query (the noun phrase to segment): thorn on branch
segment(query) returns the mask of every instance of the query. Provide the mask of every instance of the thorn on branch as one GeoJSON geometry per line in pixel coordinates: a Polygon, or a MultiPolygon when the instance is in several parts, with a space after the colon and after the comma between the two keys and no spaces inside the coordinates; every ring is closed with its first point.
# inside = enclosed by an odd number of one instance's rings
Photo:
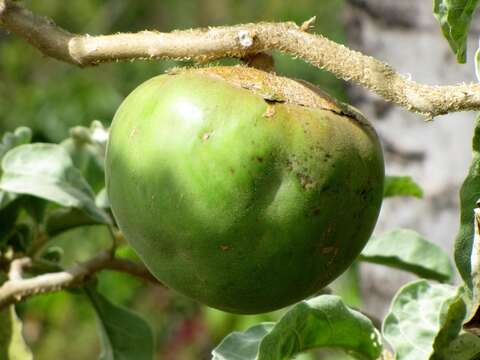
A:
{"type": "Polygon", "coordinates": [[[302,23],[301,27],[300,25],[300,30],[304,32],[309,32],[310,29],[314,27],[314,24],[316,20],[316,16],[314,16],[302,23]]]}
{"type": "Polygon", "coordinates": [[[80,263],[62,271],[47,273],[28,278],[23,278],[23,270],[33,264],[31,258],[24,258],[16,259],[11,262],[9,273],[9,280],[4,283],[0,287],[0,310],[9,305],[14,304],[34,295],[54,292],[83,285],[98,273],[104,270],[112,270],[126,273],[141,279],[163,286],[160,282],[153,277],[144,266],[126,259],[113,258],[110,251],[103,251],[88,261],[80,263]]]}

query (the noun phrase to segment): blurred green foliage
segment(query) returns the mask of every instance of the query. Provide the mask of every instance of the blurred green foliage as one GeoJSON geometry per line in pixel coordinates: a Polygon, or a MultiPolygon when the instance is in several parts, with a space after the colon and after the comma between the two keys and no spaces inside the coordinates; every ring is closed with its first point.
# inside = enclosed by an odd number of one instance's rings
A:
{"type": "MultiPolygon", "coordinates": [[[[181,65],[171,61],[114,63],[82,69],[45,57],[21,39],[0,32],[0,134],[24,124],[34,129],[34,141],[59,142],[68,136],[69,129],[78,125],[89,125],[95,118],[108,125],[122,99],[139,84],[171,67],[181,65]]],[[[156,29],[160,31],[263,21],[294,21],[299,24],[312,16],[317,15],[315,31],[339,42],[344,42],[342,19],[343,0],[298,0],[294,1],[266,0],[261,2],[254,0],[166,0],[154,2],[145,0],[101,0],[65,1],[54,0],[30,1],[24,4],[34,11],[52,18],[60,26],[77,33],[101,34],[156,29]]],[[[165,289],[145,284],[122,274],[103,272],[99,279],[99,290],[112,301],[137,310],[150,322],[156,333],[157,358],[169,360],[208,359],[210,350],[231,330],[243,330],[256,322],[276,319],[281,312],[252,316],[237,316],[205,308],[192,301],[165,289]]],[[[25,337],[37,359],[95,359],[99,350],[94,314],[85,297],[75,292],[63,292],[35,297],[18,307],[19,314],[24,320],[25,337]]],[[[69,231],[56,238],[49,246],[60,246],[63,250],[62,264],[66,265],[88,258],[109,244],[109,234],[103,226],[93,226],[69,231]]],[[[328,74],[287,56],[275,53],[276,67],[279,74],[304,79],[316,84],[341,99],[345,99],[343,84],[328,74]]],[[[121,249],[123,256],[135,256],[125,247],[121,249]]]]}

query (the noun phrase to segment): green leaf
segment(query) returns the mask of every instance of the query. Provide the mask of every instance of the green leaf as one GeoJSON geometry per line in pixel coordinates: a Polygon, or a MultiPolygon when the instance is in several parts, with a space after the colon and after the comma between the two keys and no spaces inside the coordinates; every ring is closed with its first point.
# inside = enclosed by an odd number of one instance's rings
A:
{"type": "Polygon", "coordinates": [[[466,63],[466,45],[468,33],[473,14],[478,4],[478,0],[434,0],[434,14],[440,25],[443,34],[449,43],[459,63],[466,63]]]}
{"type": "Polygon", "coordinates": [[[34,359],[22,336],[22,326],[21,322],[17,316],[14,307],[12,306],[0,311],[0,359],[5,360],[25,360],[34,359]]]}
{"type": "Polygon", "coordinates": [[[469,333],[464,333],[459,336],[450,343],[449,346],[444,353],[444,358],[450,360],[477,360],[480,356],[480,339],[479,337],[469,333]]]}
{"type": "MultiPolygon", "coordinates": [[[[12,133],[8,132],[4,134],[0,143],[0,161],[7,152],[17,146],[29,143],[31,141],[32,133],[30,129],[26,127],[19,127],[12,133]]],[[[15,218],[16,220],[16,215],[11,214],[12,209],[11,208],[1,211],[20,197],[16,194],[7,192],[0,189],[0,219],[8,217],[10,219],[15,218]]],[[[0,220],[0,229],[1,227],[0,233],[5,234],[7,226],[3,224],[7,221],[4,220],[0,220]]],[[[2,172],[0,169],[0,176],[2,172]]]]}
{"type": "Polygon", "coordinates": [[[403,229],[396,229],[370,239],[360,256],[360,260],[389,266],[395,268],[411,272],[421,277],[436,280],[443,282],[452,280],[453,274],[453,267],[447,254],[437,245],[427,240],[413,230],[403,229]]]}
{"type": "Polygon", "coordinates": [[[253,326],[242,332],[234,332],[228,335],[212,352],[213,357],[212,360],[255,360],[260,358],[256,356],[258,355],[260,344],[264,338],[268,335],[275,326],[275,322],[265,322],[253,326]]]}
{"type": "Polygon", "coordinates": [[[146,321],[138,315],[124,308],[113,304],[107,299],[92,287],[86,287],[85,291],[96,313],[98,321],[102,347],[102,352],[99,359],[104,360],[152,360],[154,355],[154,342],[152,330],[146,321]]]}
{"type": "Polygon", "coordinates": [[[383,334],[395,350],[397,360],[443,359],[443,354],[461,330],[461,325],[466,313],[466,309],[459,290],[451,286],[443,284],[431,284],[422,279],[408,284],[401,288],[394,298],[390,310],[383,322],[383,334]]]}
{"type": "Polygon", "coordinates": [[[0,190],[0,210],[4,209],[6,207],[11,203],[18,198],[18,195],[0,190]]]}
{"type": "Polygon", "coordinates": [[[411,196],[419,198],[423,198],[423,190],[418,184],[414,182],[412,178],[408,176],[386,176],[385,180],[384,189],[384,198],[396,196],[411,196]]]}
{"type": "Polygon", "coordinates": [[[19,127],[12,133],[8,132],[3,135],[2,140],[0,144],[0,159],[2,159],[5,154],[10,150],[17,146],[25,144],[30,143],[32,135],[32,133],[30,129],[26,127],[19,127]]]}
{"type": "Polygon", "coordinates": [[[90,128],[79,126],[70,129],[70,137],[65,140],[60,144],[68,153],[72,159],[73,163],[80,171],[91,186],[94,191],[99,191],[105,184],[104,168],[105,152],[105,143],[108,136],[108,132],[99,121],[94,121],[90,128]]]}
{"type": "Polygon", "coordinates": [[[455,242],[454,258],[459,272],[461,276],[467,285],[472,289],[471,266],[471,259],[474,231],[474,210],[476,206],[476,202],[480,197],[480,117],[477,117],[472,144],[472,159],[467,177],[465,179],[460,190],[460,207],[461,211],[460,220],[460,227],[455,242]]]}
{"type": "Polygon", "coordinates": [[[61,208],[53,210],[49,213],[46,219],[46,231],[50,237],[57,236],[65,231],[79,227],[93,225],[97,225],[98,221],[89,216],[84,212],[78,209],[74,208],[61,208]]]}
{"type": "Polygon", "coordinates": [[[93,191],[77,169],[73,165],[71,158],[60,145],[37,143],[19,146],[8,152],[3,159],[2,164],[3,173],[0,183],[0,189],[15,193],[28,194],[52,201],[66,207],[79,208],[99,223],[109,224],[110,220],[106,213],[95,206],[93,191]]]}
{"type": "Polygon", "coordinates": [[[338,296],[330,295],[324,295],[296,304],[276,323],[263,323],[252,327],[242,333],[234,332],[227,336],[212,352],[213,360],[284,360],[292,358],[296,354],[315,348],[323,347],[338,348],[354,353],[367,359],[376,359],[380,356],[382,348],[380,335],[369,319],[362,314],[347,307],[338,296]]]}
{"type": "MultiPolygon", "coordinates": [[[[11,235],[14,230],[16,222],[20,212],[22,203],[22,197],[13,196],[6,204],[3,208],[0,208],[0,245],[6,242],[11,235]]],[[[9,193],[0,191],[0,201],[1,203],[2,194],[8,196],[11,194],[9,193]]]]}
{"type": "Polygon", "coordinates": [[[95,202],[98,208],[106,209],[110,208],[110,203],[109,201],[107,192],[105,187],[98,192],[98,193],[95,199],[95,202]]]}

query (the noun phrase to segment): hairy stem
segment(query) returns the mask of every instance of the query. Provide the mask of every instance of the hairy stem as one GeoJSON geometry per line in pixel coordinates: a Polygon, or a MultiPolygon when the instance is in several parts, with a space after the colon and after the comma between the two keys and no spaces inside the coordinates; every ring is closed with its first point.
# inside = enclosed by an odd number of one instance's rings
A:
{"type": "Polygon", "coordinates": [[[404,77],[387,64],[336,43],[320,35],[309,34],[307,31],[311,24],[311,19],[300,26],[293,23],[262,23],[188,30],[165,33],[150,31],[94,36],[73,34],[55,25],[52,20],[34,14],[19,4],[6,0],[0,0],[0,25],[9,31],[23,38],[47,56],[82,67],[113,61],[139,59],[160,59],[191,60],[202,63],[226,57],[245,58],[260,53],[267,53],[272,50],[277,50],[302,59],[319,68],[324,69],[347,81],[352,81],[372,91],[385,99],[403,107],[410,111],[419,113],[430,119],[435,116],[457,111],[480,110],[480,84],[465,84],[446,86],[434,86],[417,83],[404,77]]]}
{"type": "Polygon", "coordinates": [[[10,266],[9,279],[0,288],[0,309],[19,302],[31,296],[59,291],[68,288],[72,288],[82,285],[90,279],[97,273],[104,270],[112,270],[127,273],[146,281],[161,285],[143,266],[125,259],[114,258],[110,251],[103,251],[91,259],[85,262],[76,265],[63,271],[48,273],[25,279],[23,277],[23,270],[32,265],[31,258],[24,258],[13,260],[10,266]]]}

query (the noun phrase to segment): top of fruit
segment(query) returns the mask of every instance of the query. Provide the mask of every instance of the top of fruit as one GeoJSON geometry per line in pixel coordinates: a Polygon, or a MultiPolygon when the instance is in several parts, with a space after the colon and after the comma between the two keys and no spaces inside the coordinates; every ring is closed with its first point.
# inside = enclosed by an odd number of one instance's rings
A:
{"type": "Polygon", "coordinates": [[[247,89],[260,96],[268,102],[274,102],[292,104],[325,110],[329,110],[339,114],[347,116],[355,120],[368,127],[372,127],[366,118],[358,110],[335,99],[319,88],[314,85],[303,80],[288,78],[247,66],[238,65],[236,66],[218,66],[199,68],[174,68],[167,72],[172,75],[190,73],[199,74],[219,78],[241,88],[247,89]]]}

